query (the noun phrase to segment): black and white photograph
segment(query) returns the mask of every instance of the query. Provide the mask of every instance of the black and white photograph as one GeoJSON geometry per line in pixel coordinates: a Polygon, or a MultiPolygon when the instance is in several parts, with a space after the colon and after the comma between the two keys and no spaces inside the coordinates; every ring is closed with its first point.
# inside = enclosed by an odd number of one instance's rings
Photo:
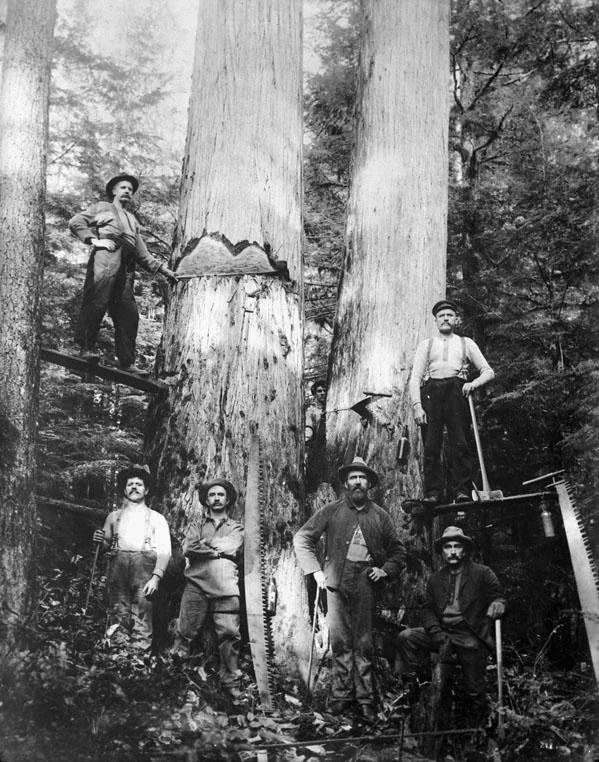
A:
{"type": "Polygon", "coordinates": [[[599,747],[599,0],[0,0],[0,762],[597,762],[599,747]]]}

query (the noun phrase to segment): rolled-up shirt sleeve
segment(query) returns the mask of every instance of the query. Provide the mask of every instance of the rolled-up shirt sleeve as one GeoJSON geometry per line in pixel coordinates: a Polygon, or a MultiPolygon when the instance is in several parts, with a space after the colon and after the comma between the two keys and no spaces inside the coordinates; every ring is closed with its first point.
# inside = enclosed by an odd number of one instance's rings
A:
{"type": "Polygon", "coordinates": [[[157,513],[153,516],[154,534],[153,532],[154,546],[157,558],[153,574],[162,578],[171,557],[171,550],[170,531],[166,519],[161,514],[157,513]]]}
{"type": "Polygon", "coordinates": [[[475,342],[467,338],[466,341],[468,358],[472,366],[479,371],[479,375],[472,383],[473,387],[478,388],[491,381],[495,376],[494,372],[475,342]]]}
{"type": "Polygon", "coordinates": [[[426,371],[428,341],[426,340],[419,343],[415,353],[413,365],[409,383],[409,387],[410,396],[414,405],[421,404],[421,386],[424,375],[426,371]]]}

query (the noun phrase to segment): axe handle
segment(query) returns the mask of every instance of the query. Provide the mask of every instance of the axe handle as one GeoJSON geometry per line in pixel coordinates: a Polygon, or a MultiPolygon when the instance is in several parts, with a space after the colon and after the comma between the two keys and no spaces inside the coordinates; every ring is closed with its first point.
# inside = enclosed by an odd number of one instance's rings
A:
{"type": "Polygon", "coordinates": [[[472,394],[468,394],[468,401],[472,422],[480,468],[483,486],[483,492],[489,495],[490,493],[490,485],[487,474],[483,456],[482,447],[477,424],[476,416],[472,394]]]}
{"type": "Polygon", "coordinates": [[[315,632],[321,587],[317,585],[316,595],[314,603],[314,607],[313,616],[311,636],[310,651],[307,681],[307,692],[309,698],[311,695],[311,682],[314,646],[315,632]]]}
{"type": "Polygon", "coordinates": [[[503,660],[502,641],[501,620],[496,618],[495,623],[496,655],[497,667],[498,695],[498,729],[502,731],[503,725],[503,716],[502,712],[503,700],[503,660]]]}
{"type": "Polygon", "coordinates": [[[90,576],[90,580],[85,603],[83,610],[83,614],[86,614],[87,609],[89,602],[93,584],[94,576],[99,554],[101,545],[101,543],[96,543],[96,546],[94,555],[92,568],[90,576]]]}

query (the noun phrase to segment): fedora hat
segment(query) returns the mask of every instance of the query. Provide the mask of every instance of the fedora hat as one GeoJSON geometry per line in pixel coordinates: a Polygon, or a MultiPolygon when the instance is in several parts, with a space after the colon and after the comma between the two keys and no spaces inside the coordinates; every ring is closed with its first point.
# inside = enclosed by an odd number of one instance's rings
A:
{"type": "Polygon", "coordinates": [[[152,486],[152,482],[149,465],[132,464],[120,470],[117,475],[117,487],[119,492],[123,492],[128,479],[133,478],[139,478],[143,480],[146,490],[150,491],[152,486]]]}
{"type": "Polygon", "coordinates": [[[120,174],[111,178],[106,185],[106,194],[111,200],[113,196],[112,192],[112,188],[118,183],[122,181],[126,181],[130,182],[133,188],[133,193],[135,193],[139,186],[139,182],[137,178],[131,175],[127,174],[120,174]]]}
{"type": "Polygon", "coordinates": [[[228,497],[230,506],[234,505],[237,499],[237,493],[232,483],[224,479],[217,478],[201,484],[197,487],[199,499],[202,505],[206,506],[206,501],[208,492],[212,487],[219,486],[224,488],[228,497]]]}
{"type": "Polygon", "coordinates": [[[466,549],[471,549],[474,543],[472,538],[464,534],[463,529],[453,526],[447,526],[445,529],[441,537],[437,538],[434,543],[435,552],[439,553],[446,542],[456,541],[461,543],[468,548],[466,549]]]}
{"type": "Polygon", "coordinates": [[[344,483],[349,472],[358,470],[364,472],[368,477],[370,481],[370,486],[373,487],[379,483],[379,478],[375,471],[370,468],[362,458],[356,456],[350,464],[342,466],[338,471],[339,480],[344,483]]]}

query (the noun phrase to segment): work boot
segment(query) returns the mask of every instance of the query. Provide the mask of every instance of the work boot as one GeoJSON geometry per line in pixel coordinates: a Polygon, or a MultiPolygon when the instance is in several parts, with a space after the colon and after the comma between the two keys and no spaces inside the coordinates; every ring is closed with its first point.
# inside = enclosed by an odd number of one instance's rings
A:
{"type": "Polygon", "coordinates": [[[81,359],[91,363],[97,363],[99,360],[101,355],[97,352],[90,350],[82,348],[79,353],[80,360],[81,359]]]}
{"type": "Polygon", "coordinates": [[[368,704],[359,704],[359,716],[365,723],[370,724],[375,724],[377,720],[377,715],[372,705],[368,704]]]}
{"type": "Polygon", "coordinates": [[[461,491],[456,494],[455,499],[455,503],[460,503],[471,502],[471,496],[461,491]]]}
{"type": "Polygon", "coordinates": [[[150,375],[149,371],[142,369],[132,364],[125,366],[121,365],[121,370],[132,375],[136,375],[141,377],[150,375]]]}
{"type": "Polygon", "coordinates": [[[328,708],[328,712],[333,715],[345,715],[349,713],[350,707],[349,701],[335,700],[330,703],[328,708]]]}

